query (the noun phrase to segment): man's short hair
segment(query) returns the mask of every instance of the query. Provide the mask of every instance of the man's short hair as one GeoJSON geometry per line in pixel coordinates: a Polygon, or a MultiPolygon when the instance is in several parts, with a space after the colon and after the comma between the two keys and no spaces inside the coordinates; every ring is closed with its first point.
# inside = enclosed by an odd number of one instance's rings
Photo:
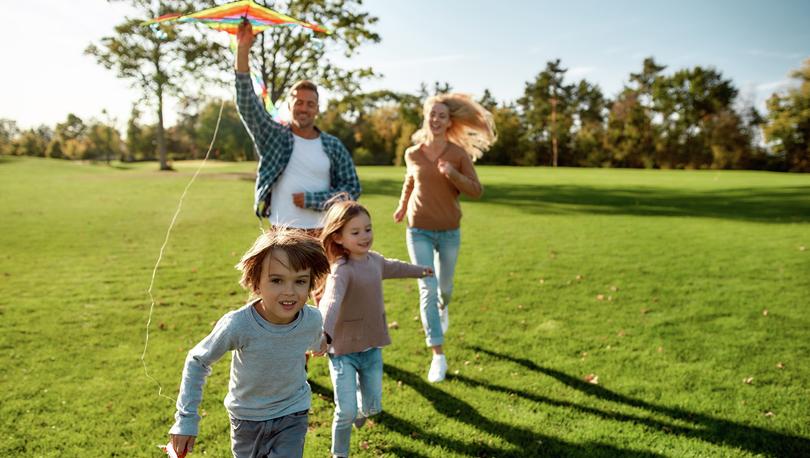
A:
{"type": "Polygon", "coordinates": [[[302,80],[297,82],[290,88],[289,93],[290,98],[300,89],[307,90],[315,92],[316,96],[319,98],[318,88],[312,81],[308,80],[302,80]]]}

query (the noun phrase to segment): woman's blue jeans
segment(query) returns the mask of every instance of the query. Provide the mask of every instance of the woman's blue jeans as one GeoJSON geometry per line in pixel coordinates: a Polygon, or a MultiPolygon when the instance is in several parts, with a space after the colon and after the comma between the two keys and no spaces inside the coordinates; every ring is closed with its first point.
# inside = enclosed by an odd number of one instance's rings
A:
{"type": "Polygon", "coordinates": [[[420,294],[420,314],[423,327],[426,337],[426,344],[430,347],[442,345],[445,339],[441,327],[438,307],[448,307],[452,296],[454,272],[460,249],[460,229],[438,231],[415,228],[408,228],[406,235],[407,246],[412,263],[419,265],[432,267],[434,271],[434,276],[422,278],[418,280],[420,294]]]}
{"type": "Polygon", "coordinates": [[[353,421],[360,415],[367,417],[380,413],[382,409],[381,405],[383,369],[382,348],[373,348],[362,352],[358,352],[341,355],[329,355],[329,368],[334,391],[335,403],[335,408],[332,426],[332,455],[348,458],[353,421]]]}

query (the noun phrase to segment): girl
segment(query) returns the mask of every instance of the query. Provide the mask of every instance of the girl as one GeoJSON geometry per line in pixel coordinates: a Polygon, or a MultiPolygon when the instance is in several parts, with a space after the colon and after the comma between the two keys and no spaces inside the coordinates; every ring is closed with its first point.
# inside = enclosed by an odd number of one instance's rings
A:
{"type": "Polygon", "coordinates": [[[324,337],[328,346],[329,365],[336,407],[332,427],[332,455],[342,457],[348,457],[352,424],[361,428],[366,418],[381,411],[383,363],[380,349],[391,343],[387,328],[383,297],[382,280],[386,278],[420,278],[432,274],[432,269],[386,258],[371,250],[373,234],[369,212],[359,203],[352,201],[342,201],[331,206],[325,215],[321,240],[331,266],[331,272],[326,281],[323,296],[319,303],[324,323],[324,337]]]}
{"type": "Polygon", "coordinates": [[[407,213],[408,228],[406,238],[411,261],[418,264],[434,267],[434,259],[438,260],[435,277],[419,279],[420,299],[420,315],[426,338],[426,345],[432,348],[433,356],[427,379],[433,383],[443,381],[448,367],[442,346],[449,322],[448,308],[453,288],[453,277],[460,246],[460,227],[461,211],[459,201],[460,192],[472,198],[479,198],[483,191],[472,163],[497,139],[491,114],[468,96],[456,92],[430,97],[425,101],[423,126],[412,137],[415,144],[404,153],[407,169],[399,204],[393,216],[395,222],[401,222],[407,213]]]}

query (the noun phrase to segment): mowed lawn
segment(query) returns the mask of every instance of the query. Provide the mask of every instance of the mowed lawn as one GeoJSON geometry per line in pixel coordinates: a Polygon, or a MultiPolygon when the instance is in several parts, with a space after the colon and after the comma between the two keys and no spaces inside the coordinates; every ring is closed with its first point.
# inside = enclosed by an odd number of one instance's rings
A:
{"type": "MultiPolygon", "coordinates": [[[[480,201],[463,201],[462,245],[447,344],[449,380],[435,385],[426,382],[429,359],[418,318],[418,294],[414,280],[388,280],[385,289],[393,344],[385,349],[384,413],[352,436],[352,455],[436,457],[465,456],[809,456],[810,447],[810,175],[737,172],[478,167],[486,193],[480,201]]],[[[173,420],[174,402],[158,395],[159,386],[146,376],[141,362],[150,303],[146,289],[179,197],[200,162],[176,163],[177,172],[157,172],[155,163],[106,166],[0,156],[0,456],[91,456],[158,457],[173,420]]],[[[258,221],[252,214],[254,164],[208,163],[188,193],[155,279],[155,306],[145,363],[169,399],[176,396],[185,353],[209,332],[218,317],[246,301],[233,266],[258,234],[258,221]]],[[[372,211],[376,251],[406,260],[404,226],[392,223],[404,168],[359,167],[364,204],[372,211]]],[[[221,402],[227,390],[229,356],[218,363],[206,386],[201,432],[194,455],[220,457],[229,455],[229,422],[221,402]]],[[[327,456],[333,407],[326,359],[310,362],[310,380],[314,393],[305,456],[327,456]]]]}

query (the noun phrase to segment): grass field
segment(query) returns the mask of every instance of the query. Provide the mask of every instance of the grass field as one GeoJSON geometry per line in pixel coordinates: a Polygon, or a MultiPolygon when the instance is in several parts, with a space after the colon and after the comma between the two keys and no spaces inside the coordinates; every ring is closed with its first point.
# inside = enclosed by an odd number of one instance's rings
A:
{"type": "MultiPolygon", "coordinates": [[[[809,456],[810,448],[810,175],[714,171],[669,171],[479,167],[486,194],[481,201],[464,201],[463,237],[447,346],[450,377],[436,386],[425,381],[429,360],[419,321],[415,280],[388,280],[385,288],[394,344],[385,349],[384,413],[352,437],[353,456],[519,456],[809,456]]],[[[159,173],[153,163],[110,167],[47,160],[0,158],[0,456],[160,456],[156,444],[165,443],[175,407],[145,375],[140,361],[150,303],[146,291],[159,250],[181,193],[198,163],[177,163],[178,172],[159,173]]],[[[185,354],[225,312],[245,303],[233,266],[258,233],[258,221],[252,215],[252,164],[209,163],[189,191],[156,278],[154,315],[146,363],[169,397],[176,395],[185,354]]],[[[373,212],[376,234],[375,249],[390,257],[407,258],[403,227],[391,221],[404,170],[390,167],[361,167],[362,201],[373,212]]],[[[228,356],[217,365],[206,386],[200,435],[194,455],[229,456],[229,426],[222,402],[227,389],[228,356]]],[[[314,398],[305,456],[328,456],[332,407],[327,363],[321,357],[309,365],[314,398]]]]}

